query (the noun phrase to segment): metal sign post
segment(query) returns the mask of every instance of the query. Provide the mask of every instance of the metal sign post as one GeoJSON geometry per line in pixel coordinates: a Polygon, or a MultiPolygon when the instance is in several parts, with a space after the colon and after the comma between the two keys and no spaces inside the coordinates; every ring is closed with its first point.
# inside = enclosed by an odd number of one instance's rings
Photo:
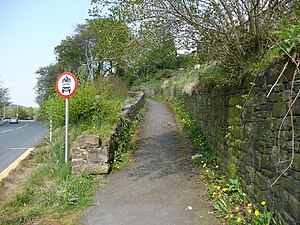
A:
{"type": "Polygon", "coordinates": [[[56,90],[58,94],[62,97],[66,99],[65,121],[65,163],[68,163],[68,135],[69,125],[68,127],[69,121],[69,99],[75,92],[77,88],[77,82],[76,78],[72,73],[68,72],[63,72],[65,73],[60,74],[57,79],[56,82],[56,90]]]}
{"type": "Polygon", "coordinates": [[[53,137],[52,139],[53,133],[52,129],[53,127],[52,117],[51,115],[50,122],[50,128],[49,129],[50,133],[49,137],[50,135],[49,139],[51,140],[49,140],[52,145],[52,141],[53,137]]]}
{"type": "Polygon", "coordinates": [[[65,163],[69,162],[68,161],[68,129],[69,113],[69,98],[66,98],[66,105],[65,120],[65,163]]]}

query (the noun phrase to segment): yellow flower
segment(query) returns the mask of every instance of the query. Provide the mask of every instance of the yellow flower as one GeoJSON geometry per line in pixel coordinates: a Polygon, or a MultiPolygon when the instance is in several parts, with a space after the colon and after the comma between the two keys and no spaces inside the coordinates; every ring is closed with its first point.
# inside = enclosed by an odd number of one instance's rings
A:
{"type": "Polygon", "coordinates": [[[248,213],[251,214],[252,212],[251,208],[250,210],[249,208],[248,213]]]}
{"type": "Polygon", "coordinates": [[[252,207],[252,203],[248,203],[247,205],[248,207],[252,207]]]}
{"type": "Polygon", "coordinates": [[[238,206],[234,209],[237,211],[239,211],[239,207],[238,206]]]}
{"type": "Polygon", "coordinates": [[[221,186],[217,186],[217,188],[215,189],[220,190],[221,188],[221,186]]]}
{"type": "Polygon", "coordinates": [[[239,217],[238,216],[237,221],[238,223],[242,221],[243,220],[239,217]]]}
{"type": "Polygon", "coordinates": [[[229,217],[232,218],[235,216],[232,214],[230,214],[229,217]]]}
{"type": "Polygon", "coordinates": [[[229,189],[226,188],[221,189],[224,191],[222,192],[225,192],[229,189]]]}
{"type": "Polygon", "coordinates": [[[266,205],[266,201],[262,201],[261,204],[261,205],[265,206],[263,205],[266,205]]]}
{"type": "Polygon", "coordinates": [[[216,192],[213,192],[212,195],[214,198],[216,194],[216,192]]]}
{"type": "Polygon", "coordinates": [[[225,217],[227,220],[229,217],[228,213],[225,217]]]}
{"type": "Polygon", "coordinates": [[[260,214],[258,210],[256,210],[254,214],[256,215],[254,216],[259,216],[259,214],[260,214]]]}

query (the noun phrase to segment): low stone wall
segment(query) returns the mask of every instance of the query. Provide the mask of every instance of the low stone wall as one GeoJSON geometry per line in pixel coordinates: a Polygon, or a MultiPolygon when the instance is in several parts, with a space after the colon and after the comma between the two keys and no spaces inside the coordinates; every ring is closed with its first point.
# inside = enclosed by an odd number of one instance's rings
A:
{"type": "Polygon", "coordinates": [[[242,178],[246,191],[255,202],[267,201],[269,206],[274,208],[278,217],[287,224],[292,225],[299,224],[300,218],[300,156],[299,152],[300,142],[300,99],[296,99],[293,109],[293,130],[290,116],[285,119],[278,139],[278,132],[283,118],[288,109],[288,103],[290,99],[294,99],[300,88],[300,79],[298,75],[293,84],[292,80],[295,68],[291,63],[268,98],[266,96],[278,77],[284,65],[282,61],[250,80],[245,80],[241,86],[225,90],[209,89],[202,87],[197,89],[198,93],[193,93],[184,97],[186,107],[193,115],[203,132],[212,151],[216,151],[219,156],[219,165],[227,175],[233,178],[237,176],[242,178]],[[289,165],[293,159],[292,167],[282,174],[289,165]],[[273,183],[282,173],[280,179],[274,184],[273,183]],[[289,90],[292,86],[294,87],[292,94],[289,90]],[[291,149],[293,141],[295,149],[291,149]],[[255,85],[251,86],[253,81],[255,85]]]}
{"type": "MultiPolygon", "coordinates": [[[[121,120],[116,126],[113,133],[112,132],[111,137],[108,142],[102,143],[100,136],[94,135],[85,135],[79,136],[73,145],[72,150],[72,173],[75,174],[85,172],[93,174],[105,174],[110,172],[113,165],[115,152],[118,151],[118,146],[116,140],[116,138],[122,129],[122,125],[121,120]]],[[[144,105],[145,101],[145,97],[144,93],[140,92],[128,93],[132,99],[132,103],[127,105],[122,108],[122,114],[124,118],[130,119],[134,119],[138,112],[144,105]]]]}

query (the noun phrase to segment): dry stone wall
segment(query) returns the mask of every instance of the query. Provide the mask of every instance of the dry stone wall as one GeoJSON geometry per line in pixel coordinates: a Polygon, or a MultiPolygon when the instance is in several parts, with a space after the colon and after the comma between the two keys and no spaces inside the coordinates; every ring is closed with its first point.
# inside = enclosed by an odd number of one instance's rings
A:
{"type": "MultiPolygon", "coordinates": [[[[123,129],[121,121],[116,125],[113,133],[111,135],[109,141],[102,143],[100,136],[94,135],[83,135],[79,136],[73,145],[72,150],[72,173],[75,174],[85,172],[93,174],[105,174],[110,172],[113,165],[115,152],[118,151],[118,147],[116,139],[122,130],[123,129]]],[[[127,105],[122,108],[122,113],[123,117],[130,119],[134,119],[138,112],[144,105],[145,101],[145,97],[144,93],[140,92],[129,93],[132,98],[132,103],[127,105]]]]}
{"type": "Polygon", "coordinates": [[[224,90],[209,89],[201,87],[199,92],[184,96],[186,106],[199,124],[206,138],[211,150],[217,152],[219,156],[219,164],[230,177],[241,177],[247,192],[254,201],[259,202],[266,200],[275,210],[278,217],[287,224],[292,225],[299,224],[300,218],[300,156],[299,152],[300,138],[300,99],[296,99],[293,109],[293,121],[289,115],[284,121],[279,135],[280,126],[289,106],[289,99],[294,99],[300,88],[300,82],[299,75],[292,83],[295,68],[291,63],[268,98],[266,96],[282,70],[284,63],[280,62],[271,68],[257,75],[255,79],[244,80],[241,86],[224,90]],[[293,159],[291,168],[283,173],[293,159]],[[274,181],[281,175],[280,179],[273,185],[274,181]],[[293,93],[290,92],[291,86],[294,86],[293,93]]]}

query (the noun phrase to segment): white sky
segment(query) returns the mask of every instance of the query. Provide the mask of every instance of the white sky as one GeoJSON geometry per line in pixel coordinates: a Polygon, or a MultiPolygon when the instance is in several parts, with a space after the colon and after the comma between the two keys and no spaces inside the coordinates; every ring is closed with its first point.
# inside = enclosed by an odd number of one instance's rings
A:
{"type": "Polygon", "coordinates": [[[35,72],[40,67],[47,66],[55,62],[54,48],[68,35],[72,35],[77,23],[83,23],[89,18],[87,10],[91,8],[89,0],[0,0],[0,82],[2,87],[9,88],[9,92],[12,102],[19,105],[36,107],[34,87],[37,81],[35,72]]]}

